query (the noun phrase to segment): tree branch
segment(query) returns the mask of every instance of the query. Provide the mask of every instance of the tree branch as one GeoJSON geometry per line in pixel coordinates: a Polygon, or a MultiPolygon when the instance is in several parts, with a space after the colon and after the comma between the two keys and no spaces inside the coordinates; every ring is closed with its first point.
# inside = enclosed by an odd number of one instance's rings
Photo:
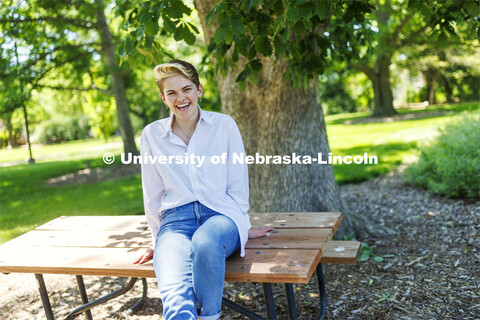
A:
{"type": "Polygon", "coordinates": [[[106,89],[101,89],[97,87],[92,83],[90,87],[86,88],[68,87],[58,86],[44,85],[36,83],[35,88],[46,88],[55,90],[76,91],[88,91],[95,90],[108,94],[112,94],[112,90],[110,89],[104,90],[106,89]]]}
{"type": "Polygon", "coordinates": [[[360,63],[356,63],[350,64],[350,66],[360,71],[365,73],[369,79],[371,79],[373,82],[376,76],[375,71],[375,70],[367,65],[367,64],[359,62],[360,63]]]}
{"type": "Polygon", "coordinates": [[[35,18],[12,19],[0,19],[0,23],[23,23],[34,22],[55,21],[66,22],[72,25],[74,25],[83,28],[89,29],[93,29],[97,28],[97,24],[98,23],[79,19],[74,19],[62,17],[39,17],[35,18]]]}
{"type": "Polygon", "coordinates": [[[404,46],[407,45],[412,44],[415,42],[415,38],[426,30],[428,29],[428,25],[426,25],[409,35],[408,39],[406,38],[401,41],[398,45],[398,47],[404,46]]]}
{"type": "Polygon", "coordinates": [[[408,22],[412,17],[411,13],[405,16],[405,17],[401,22],[399,26],[398,26],[393,34],[391,41],[391,46],[394,48],[398,48],[398,41],[399,35],[400,33],[408,22]]]}

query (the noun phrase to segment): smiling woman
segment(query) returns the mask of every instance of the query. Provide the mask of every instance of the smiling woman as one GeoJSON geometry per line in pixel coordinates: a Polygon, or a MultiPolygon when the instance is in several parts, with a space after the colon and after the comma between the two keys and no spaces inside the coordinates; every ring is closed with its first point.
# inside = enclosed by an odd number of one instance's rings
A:
{"type": "Polygon", "coordinates": [[[235,121],[228,115],[202,110],[197,102],[204,92],[196,71],[192,64],[179,60],[173,60],[154,68],[154,75],[163,101],[171,111],[171,117],[153,122],[144,128],[141,138],[141,153],[142,157],[161,158],[184,157],[189,154],[205,159],[210,159],[215,155],[226,154],[225,163],[217,164],[207,161],[200,167],[193,161],[163,163],[146,161],[141,163],[145,213],[152,233],[154,248],[148,250],[134,262],[142,264],[152,259],[163,305],[163,318],[168,319],[202,319],[215,320],[220,317],[225,271],[225,259],[239,248],[242,257],[248,237],[265,237],[272,228],[262,228],[251,231],[248,213],[249,203],[247,163],[235,164],[231,161],[233,154],[245,153],[241,136],[235,121]]]}

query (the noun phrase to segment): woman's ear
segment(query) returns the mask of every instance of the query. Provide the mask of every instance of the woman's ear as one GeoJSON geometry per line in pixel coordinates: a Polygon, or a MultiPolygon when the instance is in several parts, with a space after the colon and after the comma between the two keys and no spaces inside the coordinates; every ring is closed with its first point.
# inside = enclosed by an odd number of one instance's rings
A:
{"type": "Polygon", "coordinates": [[[159,94],[164,103],[167,104],[165,99],[162,93],[159,94]]]}

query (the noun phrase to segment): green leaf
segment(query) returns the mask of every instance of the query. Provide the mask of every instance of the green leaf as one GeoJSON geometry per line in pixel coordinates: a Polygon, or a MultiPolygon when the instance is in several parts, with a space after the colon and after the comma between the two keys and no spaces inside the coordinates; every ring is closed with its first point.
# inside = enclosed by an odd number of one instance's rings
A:
{"type": "Polygon", "coordinates": [[[382,262],[384,260],[383,257],[379,256],[376,256],[372,259],[376,262],[382,262]]]}
{"type": "Polygon", "coordinates": [[[206,17],[206,21],[208,24],[209,25],[213,22],[213,18],[216,16],[219,5],[216,6],[208,13],[206,17]]]}
{"type": "Polygon", "coordinates": [[[300,19],[300,10],[296,7],[293,7],[289,8],[286,14],[287,19],[295,23],[300,19]]]}
{"type": "Polygon", "coordinates": [[[130,36],[126,36],[124,40],[124,43],[125,51],[127,55],[131,55],[135,50],[135,47],[130,36]]]}
{"type": "Polygon", "coordinates": [[[200,33],[197,27],[191,23],[188,23],[188,25],[192,31],[198,34],[200,33]]]}
{"type": "Polygon", "coordinates": [[[136,35],[137,40],[140,40],[143,36],[145,32],[146,27],[143,23],[136,31],[135,35],[136,35]]]}
{"type": "Polygon", "coordinates": [[[255,47],[256,51],[264,55],[265,56],[270,56],[272,53],[272,49],[271,45],[266,36],[260,36],[256,38],[255,43],[255,47]]]}
{"type": "Polygon", "coordinates": [[[297,34],[301,34],[305,31],[305,27],[302,21],[299,21],[295,24],[294,29],[295,33],[297,34]]]}
{"type": "Polygon", "coordinates": [[[125,41],[126,40],[122,41],[118,48],[118,55],[122,58],[126,57],[125,56],[125,44],[124,46],[125,41]]]}
{"type": "Polygon", "coordinates": [[[276,36],[274,39],[274,43],[275,53],[277,56],[282,54],[286,51],[287,47],[284,42],[280,36],[276,36]]]}
{"type": "Polygon", "coordinates": [[[170,19],[171,18],[165,15],[162,15],[163,24],[164,30],[165,28],[168,32],[173,33],[176,31],[176,26],[174,22],[170,19]]]}
{"type": "Polygon", "coordinates": [[[275,2],[274,7],[274,15],[278,16],[283,14],[284,11],[283,2],[282,0],[279,0],[275,2]]]}
{"type": "Polygon", "coordinates": [[[232,29],[234,34],[241,34],[244,32],[245,28],[245,27],[243,23],[242,18],[241,16],[237,14],[232,17],[231,26],[232,24],[232,29]]]}
{"type": "Polygon", "coordinates": [[[232,28],[227,28],[226,31],[225,38],[225,42],[228,46],[229,45],[232,43],[233,37],[233,33],[232,28]]]}
{"type": "Polygon", "coordinates": [[[257,85],[260,79],[259,74],[258,72],[252,72],[249,77],[249,79],[253,84],[257,85]]]}
{"type": "Polygon", "coordinates": [[[285,43],[289,41],[290,39],[290,29],[287,27],[285,30],[282,39],[283,37],[283,42],[285,43]]]}
{"type": "Polygon", "coordinates": [[[174,35],[174,39],[177,41],[179,41],[183,39],[184,37],[184,27],[183,23],[182,23],[178,25],[174,35]]]}
{"type": "Polygon", "coordinates": [[[158,21],[156,21],[152,19],[151,19],[147,21],[145,25],[146,29],[146,33],[151,36],[153,36],[157,34],[159,30],[159,28],[158,21]]]}
{"type": "Polygon", "coordinates": [[[285,17],[283,14],[281,15],[275,19],[274,26],[274,32],[273,36],[275,37],[285,25],[285,17]]]}
{"type": "MultiPolygon", "coordinates": [[[[324,20],[328,17],[330,9],[330,3],[329,3],[326,1],[319,1],[317,4],[316,9],[316,13],[320,20],[324,20]]],[[[411,2],[413,1],[409,1],[409,3],[411,2]]]]}
{"type": "Polygon", "coordinates": [[[250,69],[246,66],[245,67],[239,75],[237,76],[236,81],[237,82],[245,81],[248,77],[250,73],[250,69]]]}
{"type": "Polygon", "coordinates": [[[147,35],[145,37],[145,47],[148,48],[152,48],[153,44],[153,36],[147,35]]]}
{"type": "MultiPolygon", "coordinates": [[[[305,4],[299,7],[300,17],[303,20],[310,20],[310,19],[314,14],[315,9],[314,5],[309,3],[310,4],[305,4]]],[[[298,3],[297,4],[298,6],[298,3]]]]}
{"type": "Polygon", "coordinates": [[[468,12],[471,16],[478,17],[480,14],[480,6],[472,0],[470,0],[466,2],[465,1],[464,5],[468,12]]]}
{"type": "Polygon", "coordinates": [[[146,23],[152,17],[152,13],[150,11],[150,5],[147,3],[143,3],[142,6],[142,8],[137,18],[138,22],[142,23],[146,23]]]}
{"type": "Polygon", "coordinates": [[[195,43],[196,39],[195,35],[191,32],[187,26],[184,26],[183,31],[183,38],[185,42],[189,45],[193,45],[195,43]]]}
{"type": "Polygon", "coordinates": [[[446,33],[444,32],[440,32],[437,39],[437,44],[439,48],[446,48],[448,44],[448,37],[446,33]]]}
{"type": "Polygon", "coordinates": [[[252,7],[253,7],[257,4],[259,0],[246,0],[247,4],[245,9],[248,13],[250,11],[252,7]]]}
{"type": "Polygon", "coordinates": [[[263,66],[260,59],[252,59],[248,64],[251,69],[257,72],[260,72],[262,70],[263,66]]]}
{"type": "Polygon", "coordinates": [[[213,39],[218,43],[222,42],[225,40],[227,25],[225,24],[223,24],[219,26],[215,32],[213,39]]]}
{"type": "Polygon", "coordinates": [[[165,14],[173,18],[180,19],[182,18],[184,14],[188,15],[190,10],[187,6],[186,6],[180,1],[168,1],[169,5],[167,5],[164,9],[165,14]]]}
{"type": "Polygon", "coordinates": [[[215,41],[211,41],[207,49],[209,53],[213,52],[213,49],[214,51],[216,47],[216,43],[215,41]]]}

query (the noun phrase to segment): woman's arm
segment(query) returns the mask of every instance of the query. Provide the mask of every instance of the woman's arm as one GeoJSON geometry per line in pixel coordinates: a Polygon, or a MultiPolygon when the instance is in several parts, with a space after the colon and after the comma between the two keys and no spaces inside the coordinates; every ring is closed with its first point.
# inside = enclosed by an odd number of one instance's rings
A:
{"type": "MultiPolygon", "coordinates": [[[[159,213],[161,205],[161,198],[165,192],[163,180],[159,174],[153,163],[143,163],[142,161],[141,168],[142,185],[145,213],[147,221],[151,230],[152,238],[152,245],[155,246],[156,237],[160,229],[161,219],[159,213]]],[[[141,137],[140,148],[140,153],[142,157],[146,157],[152,155],[151,147],[144,129],[141,137]]],[[[154,250],[150,248],[136,260],[133,264],[142,264],[152,259],[154,250]]]]}

